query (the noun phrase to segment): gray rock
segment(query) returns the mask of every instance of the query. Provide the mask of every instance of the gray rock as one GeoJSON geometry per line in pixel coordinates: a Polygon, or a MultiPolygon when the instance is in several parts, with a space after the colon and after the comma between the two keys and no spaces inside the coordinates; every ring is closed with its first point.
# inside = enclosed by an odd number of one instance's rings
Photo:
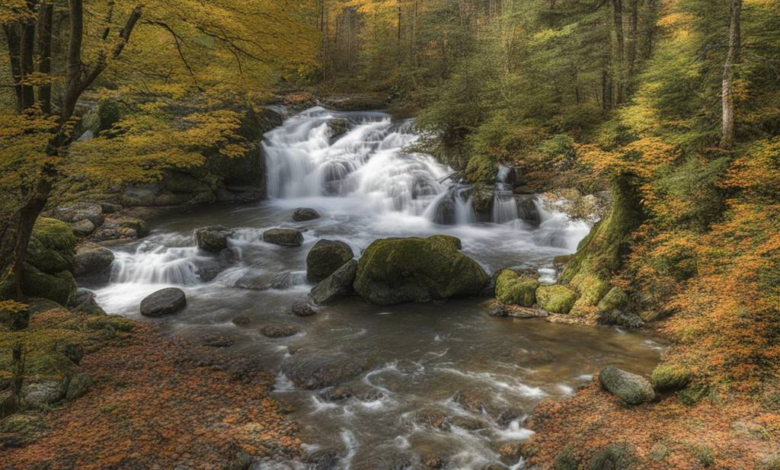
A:
{"type": "Polygon", "coordinates": [[[75,234],[82,236],[87,236],[93,233],[96,228],[94,224],[88,219],[85,219],[78,222],[71,224],[71,228],[72,228],[75,234]]]}
{"type": "Polygon", "coordinates": [[[340,241],[326,240],[319,240],[310,250],[306,258],[307,268],[307,280],[310,282],[319,282],[325,279],[331,275],[344,265],[354,258],[354,254],[351,248],[345,243],[340,241]]]}
{"type": "Polygon", "coordinates": [[[234,231],[223,226],[212,226],[210,227],[200,228],[195,231],[195,235],[197,242],[197,246],[201,249],[209,252],[218,253],[227,248],[228,248],[228,238],[233,235],[234,231]]]}
{"type": "Polygon", "coordinates": [[[239,251],[235,248],[227,248],[220,251],[219,258],[219,262],[223,267],[227,267],[235,265],[240,261],[240,255],[239,251]]]}
{"type": "Polygon", "coordinates": [[[274,244],[282,246],[295,247],[301,246],[303,243],[303,236],[301,232],[293,229],[271,229],[263,232],[263,241],[267,243],[274,244]]]}
{"type": "Polygon", "coordinates": [[[27,406],[37,409],[45,409],[51,405],[61,401],[66,396],[66,388],[63,382],[55,380],[44,380],[35,382],[24,382],[21,393],[23,403],[27,406]]]}
{"type": "Polygon", "coordinates": [[[328,305],[336,302],[343,297],[354,293],[353,284],[357,271],[358,264],[357,260],[352,259],[342,266],[335,272],[327,278],[316,285],[310,293],[310,298],[316,305],[328,305]]]}
{"type": "Polygon", "coordinates": [[[641,376],[624,371],[613,366],[608,366],[599,373],[599,380],[603,388],[629,405],[636,405],[651,401],[655,398],[655,393],[650,382],[641,376]]]}
{"type": "Polygon", "coordinates": [[[146,297],[141,303],[140,312],[143,316],[152,317],[160,317],[173,314],[178,312],[186,307],[186,298],[185,294],[181,289],[175,288],[167,288],[158,291],[146,297]]]}
{"type": "Polygon", "coordinates": [[[75,298],[72,304],[72,308],[77,311],[93,315],[105,315],[106,313],[102,307],[96,302],[96,294],[90,290],[81,288],[77,290],[75,298]]]}
{"type": "Polygon", "coordinates": [[[637,315],[633,313],[623,312],[616,309],[609,311],[603,311],[599,312],[599,322],[608,325],[615,325],[630,329],[637,329],[644,326],[644,321],[637,315]]]}
{"type": "Polygon", "coordinates": [[[111,267],[115,257],[114,253],[110,250],[94,243],[88,242],[80,245],[76,248],[75,257],[75,269],[74,273],[77,277],[88,276],[98,278],[108,283],[111,271],[111,267]]]}
{"type": "Polygon", "coordinates": [[[79,373],[72,377],[68,385],[66,395],[66,399],[69,401],[74,400],[83,396],[94,386],[94,380],[89,374],[79,373]]]}
{"type": "Polygon", "coordinates": [[[101,204],[89,202],[83,202],[55,210],[53,214],[53,217],[68,223],[73,224],[84,220],[88,220],[96,227],[102,225],[104,216],[103,215],[103,208],[101,204]]]}
{"type": "Polygon", "coordinates": [[[296,316],[301,317],[307,317],[312,316],[316,314],[316,312],[308,303],[304,302],[295,302],[291,308],[292,313],[296,316]]]}
{"type": "Polygon", "coordinates": [[[237,316],[232,319],[232,323],[237,326],[243,327],[247,327],[248,326],[252,323],[252,319],[247,315],[243,314],[237,316]]]}
{"type": "Polygon", "coordinates": [[[202,282],[210,282],[216,278],[222,270],[222,265],[217,259],[198,259],[193,261],[196,273],[202,282]]]}
{"type": "Polygon", "coordinates": [[[235,287],[245,289],[262,291],[272,289],[283,289],[293,285],[294,281],[292,273],[287,272],[281,273],[268,273],[256,274],[250,271],[245,274],[236,282],[235,287]]]}
{"type": "Polygon", "coordinates": [[[149,232],[148,226],[143,220],[133,217],[117,215],[106,218],[104,224],[93,233],[92,238],[99,240],[123,240],[141,238],[145,237],[149,232]]]}
{"type": "Polygon", "coordinates": [[[315,210],[310,208],[296,208],[293,212],[292,219],[295,221],[308,221],[318,219],[322,216],[315,210]]]}
{"type": "Polygon", "coordinates": [[[298,333],[298,328],[292,325],[267,325],[260,330],[261,334],[267,337],[272,338],[280,338],[292,336],[298,333]]]}
{"type": "Polygon", "coordinates": [[[335,386],[355,377],[364,371],[367,364],[365,360],[344,352],[303,349],[298,351],[282,364],[282,372],[299,387],[303,389],[312,390],[335,386]]]}

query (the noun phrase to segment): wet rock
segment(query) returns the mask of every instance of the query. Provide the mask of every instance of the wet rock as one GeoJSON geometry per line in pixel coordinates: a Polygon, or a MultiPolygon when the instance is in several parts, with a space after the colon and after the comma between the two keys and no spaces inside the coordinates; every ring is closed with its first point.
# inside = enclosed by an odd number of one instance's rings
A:
{"type": "Polygon", "coordinates": [[[333,304],[342,298],[353,293],[354,293],[353,284],[358,268],[358,261],[353,259],[342,266],[330,276],[316,285],[312,290],[310,294],[310,298],[316,305],[329,305],[333,304]]]}
{"type": "Polygon", "coordinates": [[[234,234],[234,231],[225,227],[220,225],[221,226],[215,226],[200,228],[195,231],[195,237],[197,241],[197,246],[202,250],[214,253],[218,253],[228,248],[228,238],[234,234]]]}
{"type": "Polygon", "coordinates": [[[541,220],[539,212],[536,204],[536,200],[535,196],[529,195],[520,195],[514,197],[517,204],[518,212],[518,217],[523,220],[529,222],[536,224],[539,224],[541,220]]]}
{"type": "Polygon", "coordinates": [[[297,208],[293,211],[292,220],[300,222],[305,221],[309,221],[318,219],[322,216],[315,210],[310,208],[297,208]]]}
{"type": "Polygon", "coordinates": [[[577,293],[567,287],[559,285],[543,285],[536,290],[536,295],[537,301],[540,307],[552,313],[568,314],[571,310],[578,298],[577,293]]]}
{"type": "Polygon", "coordinates": [[[220,265],[224,268],[228,267],[233,266],[239,263],[240,259],[240,255],[239,251],[235,248],[227,248],[220,251],[219,257],[219,261],[220,265]]]}
{"type": "Polygon", "coordinates": [[[283,246],[292,247],[300,247],[303,243],[303,236],[301,232],[293,229],[272,229],[264,232],[263,235],[263,241],[267,243],[283,246]]]}
{"type": "Polygon", "coordinates": [[[83,373],[79,373],[71,378],[68,385],[65,400],[71,401],[79,398],[85,395],[94,385],[94,380],[89,374],[83,373]]]}
{"type": "Polygon", "coordinates": [[[90,282],[98,284],[104,284],[109,282],[111,273],[111,267],[114,261],[115,257],[114,253],[110,250],[94,243],[86,242],[77,247],[75,253],[75,267],[74,274],[79,278],[88,277],[90,282]]]}
{"type": "Polygon", "coordinates": [[[143,220],[133,217],[117,215],[106,217],[104,224],[93,233],[92,238],[98,240],[106,241],[111,240],[129,240],[138,238],[142,238],[148,235],[149,231],[147,224],[143,220]]]}
{"type": "Polygon", "coordinates": [[[353,378],[363,372],[367,364],[365,360],[344,352],[304,349],[298,351],[282,364],[282,370],[289,379],[302,389],[313,390],[329,387],[333,387],[353,378]]]}
{"type": "Polygon", "coordinates": [[[502,427],[507,427],[514,421],[522,419],[524,415],[524,410],[518,408],[514,409],[509,409],[501,411],[498,415],[496,419],[497,424],[502,427]]]}
{"type": "Polygon", "coordinates": [[[263,327],[260,331],[263,335],[269,338],[278,338],[289,337],[294,335],[298,333],[298,328],[292,325],[270,325],[263,327]]]}
{"type": "Polygon", "coordinates": [[[104,217],[103,214],[103,208],[101,204],[89,202],[82,202],[67,207],[56,209],[51,215],[55,218],[70,224],[75,224],[85,220],[89,221],[95,228],[102,225],[104,217]]]}
{"type": "Polygon", "coordinates": [[[522,307],[515,305],[507,305],[496,301],[490,303],[488,310],[488,315],[496,317],[508,317],[524,319],[533,318],[543,318],[548,316],[548,313],[542,309],[522,307]]]}
{"type": "Polygon", "coordinates": [[[196,273],[202,282],[209,282],[215,279],[219,275],[222,270],[222,265],[217,259],[197,259],[193,261],[196,273]]]}
{"type": "Polygon", "coordinates": [[[636,314],[628,312],[623,312],[619,310],[614,310],[606,312],[604,311],[599,312],[599,322],[608,325],[615,325],[630,329],[637,329],[644,326],[644,321],[636,314]]]}
{"type": "Polygon", "coordinates": [[[295,316],[302,317],[307,317],[312,316],[316,314],[316,310],[306,302],[296,302],[291,306],[291,311],[295,316]]]}
{"type": "Polygon", "coordinates": [[[608,366],[599,373],[599,381],[604,389],[627,404],[632,405],[637,405],[651,401],[655,398],[655,394],[649,381],[641,376],[624,371],[613,366],[608,366]]]}
{"type": "Polygon", "coordinates": [[[77,222],[70,225],[74,233],[80,236],[84,236],[85,237],[91,234],[96,230],[96,226],[90,221],[86,219],[77,222]]]}
{"type": "Polygon", "coordinates": [[[303,462],[307,464],[307,470],[332,470],[336,469],[341,458],[339,452],[331,449],[322,449],[307,455],[303,458],[303,462]]]}
{"type": "Polygon", "coordinates": [[[330,131],[330,136],[332,142],[336,140],[347,133],[349,129],[347,120],[342,119],[333,119],[328,122],[328,127],[330,131]]]}
{"type": "Polygon", "coordinates": [[[252,320],[248,315],[242,314],[235,317],[231,320],[234,325],[242,327],[247,327],[251,325],[252,321],[252,320]]]}
{"type": "Polygon", "coordinates": [[[416,413],[414,417],[414,422],[420,425],[429,426],[440,429],[444,429],[446,426],[447,415],[441,410],[430,408],[431,409],[426,408],[416,413]]]}
{"type": "Polygon", "coordinates": [[[223,470],[250,470],[253,462],[252,456],[245,452],[239,450],[236,454],[224,468],[223,466],[223,470]]]}
{"type": "Polygon", "coordinates": [[[348,262],[354,258],[353,250],[345,243],[340,241],[326,240],[319,240],[310,250],[307,256],[306,262],[307,266],[307,280],[314,283],[322,281],[331,275],[348,262]]]}
{"type": "Polygon", "coordinates": [[[71,305],[74,310],[91,315],[105,315],[106,313],[102,307],[98,304],[96,299],[97,297],[93,291],[86,289],[78,289],[74,299],[71,305]]]}
{"type": "Polygon", "coordinates": [[[323,401],[331,403],[343,401],[348,399],[355,395],[351,388],[341,387],[337,387],[320,392],[318,395],[323,401]]]}
{"type": "Polygon", "coordinates": [[[186,297],[183,290],[176,288],[167,288],[158,291],[144,298],[140,306],[140,312],[143,316],[152,317],[160,317],[177,313],[186,307],[186,297]]]}
{"type": "Polygon", "coordinates": [[[395,238],[378,240],[371,244],[360,259],[354,285],[355,289],[365,300],[382,305],[390,305],[405,302],[424,302],[478,294],[488,283],[490,278],[478,263],[460,252],[461,243],[458,238],[446,236],[434,236],[427,238],[395,238]]]}
{"type": "Polygon", "coordinates": [[[292,276],[290,272],[280,273],[265,273],[257,274],[250,271],[245,274],[236,282],[235,287],[252,290],[257,290],[282,289],[291,286],[293,282],[292,276]]]}
{"type": "Polygon", "coordinates": [[[490,424],[481,419],[464,416],[454,416],[447,419],[447,423],[452,426],[472,432],[490,428],[490,424]]]}
{"type": "Polygon", "coordinates": [[[536,291],[540,284],[536,279],[529,277],[523,277],[513,270],[505,269],[500,272],[496,279],[496,298],[499,302],[510,305],[517,305],[523,307],[532,307],[536,302],[536,291]]]}
{"type": "Polygon", "coordinates": [[[205,346],[216,348],[226,348],[232,346],[234,343],[233,339],[227,336],[215,333],[211,334],[206,334],[201,338],[200,342],[205,346]]]}
{"type": "Polygon", "coordinates": [[[355,462],[354,467],[358,470],[408,470],[414,468],[416,463],[414,457],[408,453],[391,449],[385,450],[377,449],[368,456],[355,462]]]}

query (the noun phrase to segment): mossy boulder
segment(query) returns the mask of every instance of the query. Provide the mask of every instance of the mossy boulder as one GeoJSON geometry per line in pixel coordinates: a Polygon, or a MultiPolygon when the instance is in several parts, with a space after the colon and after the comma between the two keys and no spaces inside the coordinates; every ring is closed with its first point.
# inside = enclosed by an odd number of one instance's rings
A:
{"type": "Polygon", "coordinates": [[[481,266],[475,261],[459,251],[462,247],[460,240],[454,237],[437,235],[427,238],[394,238],[377,240],[368,247],[358,263],[358,270],[354,285],[355,289],[365,300],[382,305],[388,305],[406,302],[424,302],[478,294],[488,283],[490,278],[481,266]]]}
{"type": "Polygon", "coordinates": [[[599,374],[599,381],[604,389],[613,395],[619,398],[625,403],[631,405],[637,405],[651,401],[656,397],[653,388],[648,380],[641,376],[624,371],[613,366],[607,366],[599,374]]]}
{"type": "Polygon", "coordinates": [[[577,300],[577,293],[567,287],[559,285],[540,286],[536,291],[536,297],[538,305],[545,310],[552,313],[567,314],[569,313],[577,300]]]}
{"type": "Polygon", "coordinates": [[[629,470],[634,467],[634,458],[628,445],[624,444],[609,444],[601,450],[595,453],[588,464],[587,470],[629,470]]]}
{"type": "Polygon", "coordinates": [[[316,283],[322,281],[327,278],[348,262],[353,259],[354,254],[351,248],[345,242],[330,240],[320,240],[312,247],[307,256],[306,262],[307,266],[307,281],[316,283]]]}
{"type": "Polygon", "coordinates": [[[494,186],[481,183],[478,183],[473,185],[471,192],[471,203],[472,207],[477,214],[486,215],[490,214],[494,201],[494,186]]]}
{"type": "Polygon", "coordinates": [[[669,365],[662,364],[656,367],[652,373],[651,378],[654,389],[659,392],[671,392],[684,389],[689,383],[691,379],[691,374],[689,370],[679,366],[669,365]]]}
{"type": "Polygon", "coordinates": [[[36,222],[33,231],[33,236],[39,240],[45,246],[51,249],[63,252],[73,251],[77,243],[77,240],[70,227],[67,223],[51,218],[39,218],[36,222]]]}
{"type": "MultiPolygon", "coordinates": [[[[77,244],[77,240],[71,228],[67,223],[51,218],[39,218],[35,224],[30,242],[28,246],[26,263],[38,271],[48,274],[55,274],[65,271],[73,272],[75,263],[74,256],[74,250],[77,244]]],[[[25,291],[29,295],[51,298],[47,296],[25,291]]]]}
{"type": "Polygon", "coordinates": [[[629,299],[624,290],[618,287],[613,287],[599,302],[597,306],[600,311],[610,311],[624,308],[628,303],[629,299]]]}
{"type": "Polygon", "coordinates": [[[54,274],[50,274],[43,272],[26,263],[22,279],[22,289],[28,296],[41,297],[52,300],[62,305],[69,305],[74,300],[78,288],[73,274],[69,271],[62,271],[54,274]]]}
{"type": "Polygon", "coordinates": [[[89,374],[83,373],[79,373],[72,377],[69,382],[66,392],[65,398],[69,401],[77,399],[85,395],[94,385],[94,379],[89,374]]]}
{"type": "Polygon", "coordinates": [[[526,307],[532,307],[536,302],[536,291],[540,284],[536,279],[521,276],[513,270],[505,269],[500,272],[496,279],[496,299],[501,303],[526,307]]]}
{"type": "Polygon", "coordinates": [[[571,449],[567,448],[560,452],[556,455],[553,461],[553,470],[577,470],[579,467],[579,462],[576,456],[571,449]]]}
{"type": "Polygon", "coordinates": [[[267,243],[283,246],[292,247],[297,247],[302,245],[304,240],[303,234],[299,231],[291,229],[271,229],[263,232],[263,241],[267,243]]]}
{"type": "Polygon", "coordinates": [[[709,395],[710,391],[706,384],[691,384],[678,393],[678,398],[681,403],[687,406],[693,406],[709,395]]]}
{"type": "Polygon", "coordinates": [[[228,238],[233,235],[234,231],[222,226],[213,226],[197,229],[195,232],[195,237],[199,248],[205,251],[216,253],[220,253],[223,250],[228,248],[228,238]]]}
{"type": "Polygon", "coordinates": [[[605,297],[612,287],[608,282],[602,279],[597,275],[589,273],[580,273],[571,280],[569,285],[578,290],[580,295],[575,305],[576,308],[591,307],[596,307],[601,300],[605,297]]]}

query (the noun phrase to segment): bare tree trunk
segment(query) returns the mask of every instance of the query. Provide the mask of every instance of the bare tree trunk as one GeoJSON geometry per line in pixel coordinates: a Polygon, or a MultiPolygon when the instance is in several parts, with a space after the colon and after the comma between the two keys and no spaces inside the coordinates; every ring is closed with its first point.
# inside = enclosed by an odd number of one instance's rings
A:
{"type": "MultiPolygon", "coordinates": [[[[50,76],[51,70],[52,34],[53,9],[53,5],[49,3],[45,3],[41,7],[39,15],[38,30],[39,73],[43,75],[50,76]]],[[[49,81],[39,87],[38,97],[43,113],[47,115],[51,114],[51,82],[49,81]]],[[[46,80],[51,80],[48,76],[46,80]]]]}
{"type": "Polygon", "coordinates": [[[724,67],[722,87],[722,132],[721,147],[725,149],[732,149],[735,139],[735,115],[733,91],[734,69],[740,63],[741,43],[741,27],[740,22],[741,18],[742,0],[731,0],[730,11],[730,22],[729,47],[724,67]]]}
{"type": "Polygon", "coordinates": [[[637,47],[638,35],[639,9],[639,0],[630,0],[629,25],[628,59],[628,69],[629,87],[633,89],[633,84],[636,73],[637,47]]]}
{"type": "MultiPolygon", "coordinates": [[[[35,101],[34,94],[34,87],[30,84],[29,79],[34,72],[35,22],[31,19],[29,19],[21,25],[20,59],[21,71],[21,109],[23,110],[32,107],[35,101]]],[[[27,5],[30,12],[34,11],[35,5],[35,1],[28,1],[27,5]]]]}
{"type": "Polygon", "coordinates": [[[646,12],[644,22],[645,25],[644,38],[643,59],[646,60],[650,59],[654,51],[656,31],[657,11],[657,0],[647,0],[646,5],[646,12]]]}

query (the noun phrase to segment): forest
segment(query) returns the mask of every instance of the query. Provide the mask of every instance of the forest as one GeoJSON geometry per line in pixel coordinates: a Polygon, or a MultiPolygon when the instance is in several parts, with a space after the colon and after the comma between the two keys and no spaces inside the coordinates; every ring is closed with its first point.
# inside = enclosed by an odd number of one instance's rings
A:
{"type": "Polygon", "coordinates": [[[0,0],[0,469],[554,469],[780,469],[780,1],[766,0],[0,0]]]}

